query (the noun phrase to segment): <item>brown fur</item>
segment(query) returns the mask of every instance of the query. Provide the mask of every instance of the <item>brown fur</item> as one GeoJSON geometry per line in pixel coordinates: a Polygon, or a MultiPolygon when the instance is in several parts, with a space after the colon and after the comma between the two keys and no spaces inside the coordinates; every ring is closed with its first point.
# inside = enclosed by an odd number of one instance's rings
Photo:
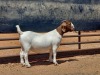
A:
{"type": "Polygon", "coordinates": [[[61,36],[63,36],[63,34],[69,31],[73,31],[73,28],[71,26],[71,21],[64,20],[58,28],[56,29],[61,36]]]}

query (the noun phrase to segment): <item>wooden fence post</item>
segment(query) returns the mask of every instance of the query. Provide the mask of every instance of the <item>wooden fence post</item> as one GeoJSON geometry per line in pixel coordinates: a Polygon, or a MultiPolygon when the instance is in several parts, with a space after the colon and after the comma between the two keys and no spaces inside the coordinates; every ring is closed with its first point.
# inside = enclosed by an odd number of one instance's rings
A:
{"type": "Polygon", "coordinates": [[[81,31],[78,31],[78,43],[79,41],[78,45],[78,49],[81,49],[81,31]]]}

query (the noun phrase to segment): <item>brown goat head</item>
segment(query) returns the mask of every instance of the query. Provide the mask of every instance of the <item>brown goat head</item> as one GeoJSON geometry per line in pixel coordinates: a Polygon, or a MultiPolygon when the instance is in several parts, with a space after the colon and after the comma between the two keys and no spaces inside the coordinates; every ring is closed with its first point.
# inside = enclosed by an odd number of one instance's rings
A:
{"type": "Polygon", "coordinates": [[[67,32],[69,31],[73,31],[74,30],[74,26],[72,22],[67,20],[63,20],[65,21],[62,21],[61,25],[57,28],[58,33],[62,35],[67,32]]]}

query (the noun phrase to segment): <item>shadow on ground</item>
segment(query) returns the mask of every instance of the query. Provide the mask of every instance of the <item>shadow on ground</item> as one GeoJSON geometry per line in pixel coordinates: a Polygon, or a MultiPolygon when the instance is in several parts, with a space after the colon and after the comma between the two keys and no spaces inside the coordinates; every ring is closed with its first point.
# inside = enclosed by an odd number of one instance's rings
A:
{"type": "MultiPolygon", "coordinates": [[[[78,61],[77,59],[61,60],[59,60],[60,58],[71,57],[82,55],[89,55],[100,54],[100,48],[95,48],[97,49],[90,49],[78,50],[70,51],[66,51],[58,52],[57,55],[57,59],[59,64],[63,63],[67,61],[69,62],[78,61]]],[[[48,53],[44,53],[42,54],[33,54],[29,55],[29,59],[30,63],[32,66],[35,65],[48,65],[53,64],[49,62],[48,59],[49,54],[48,53]]],[[[7,57],[0,57],[0,64],[4,64],[13,63],[19,63],[20,59],[19,61],[20,57],[18,56],[11,56],[7,57]]]]}

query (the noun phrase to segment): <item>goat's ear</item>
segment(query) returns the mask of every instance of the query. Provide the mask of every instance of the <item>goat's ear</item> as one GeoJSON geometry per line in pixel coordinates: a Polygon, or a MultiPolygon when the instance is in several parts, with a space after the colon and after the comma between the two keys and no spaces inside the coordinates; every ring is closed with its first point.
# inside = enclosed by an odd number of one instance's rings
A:
{"type": "Polygon", "coordinates": [[[65,32],[66,32],[66,27],[64,26],[62,26],[62,31],[65,32]]]}

